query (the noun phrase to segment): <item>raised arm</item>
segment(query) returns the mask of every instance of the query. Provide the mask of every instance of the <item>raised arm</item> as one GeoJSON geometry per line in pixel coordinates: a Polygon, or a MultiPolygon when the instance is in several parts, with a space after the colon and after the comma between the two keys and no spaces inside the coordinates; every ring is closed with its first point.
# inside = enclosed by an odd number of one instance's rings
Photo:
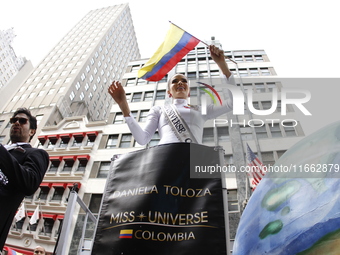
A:
{"type": "Polygon", "coordinates": [[[223,74],[228,78],[232,75],[232,74],[229,69],[228,65],[225,59],[224,52],[223,50],[213,45],[210,45],[209,48],[211,56],[211,57],[219,67],[223,74]]]}
{"type": "Polygon", "coordinates": [[[119,106],[122,112],[124,117],[128,117],[130,114],[130,110],[126,97],[125,91],[120,82],[118,81],[113,81],[109,88],[108,87],[108,92],[119,106]]]}
{"type": "Polygon", "coordinates": [[[141,145],[145,145],[150,141],[158,126],[159,116],[159,112],[157,107],[153,107],[149,112],[144,128],[141,128],[137,121],[130,115],[130,109],[127,101],[126,96],[124,89],[119,81],[113,81],[108,90],[108,92],[119,106],[122,112],[126,122],[133,136],[137,142],[141,145]]]}

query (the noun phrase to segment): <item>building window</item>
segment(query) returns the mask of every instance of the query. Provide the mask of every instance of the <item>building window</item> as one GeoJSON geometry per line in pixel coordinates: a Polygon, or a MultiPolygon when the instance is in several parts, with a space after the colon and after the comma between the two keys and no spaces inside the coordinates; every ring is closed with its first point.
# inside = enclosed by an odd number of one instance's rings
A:
{"type": "MultiPolygon", "coordinates": [[[[36,223],[32,225],[30,224],[28,224],[27,229],[27,230],[35,232],[37,228],[38,224],[40,220],[39,218],[36,223]]],[[[31,217],[33,215],[32,213],[31,217]]]]}
{"type": "Polygon", "coordinates": [[[102,198],[102,194],[92,194],[89,206],[89,209],[92,213],[97,214],[98,214],[100,209],[102,198]]]}
{"type": "Polygon", "coordinates": [[[247,55],[245,56],[244,57],[245,61],[248,62],[253,62],[253,58],[252,55],[247,55]]]}
{"type": "Polygon", "coordinates": [[[285,132],[286,136],[297,136],[295,129],[292,122],[288,123],[289,122],[285,122],[283,128],[285,132]]]}
{"type": "Polygon", "coordinates": [[[272,151],[270,152],[261,152],[262,163],[268,167],[270,165],[274,165],[275,161],[273,152],[272,151]]]}
{"type": "Polygon", "coordinates": [[[72,91],[69,97],[72,102],[75,97],[75,93],[72,91]]]}
{"type": "Polygon", "coordinates": [[[202,142],[205,143],[214,142],[214,135],[213,128],[204,128],[203,133],[203,137],[202,142]]]}
{"type": "Polygon", "coordinates": [[[156,100],[164,100],[165,99],[166,91],[164,90],[159,90],[161,91],[157,91],[156,96],[156,100]]]}
{"type": "Polygon", "coordinates": [[[132,97],[131,103],[132,102],[140,102],[142,98],[142,93],[134,93],[132,97]]]}
{"type": "Polygon", "coordinates": [[[126,148],[131,147],[131,145],[132,135],[130,134],[123,134],[121,139],[119,147],[122,148],[126,148]]]}
{"type": "Polygon", "coordinates": [[[124,122],[124,118],[123,113],[116,113],[115,115],[114,122],[112,123],[116,124],[120,124],[124,122]]]}
{"type": "Polygon", "coordinates": [[[255,127],[256,135],[258,139],[264,138],[268,138],[267,129],[266,131],[266,127],[264,124],[263,126],[257,127],[255,127]]]}
{"type": "Polygon", "coordinates": [[[111,162],[107,161],[108,162],[101,162],[100,165],[99,170],[97,176],[97,178],[107,178],[110,168],[111,162]]]}
{"type": "Polygon", "coordinates": [[[143,79],[138,79],[137,82],[137,86],[140,85],[145,85],[147,81],[143,79]]]}
{"type": "Polygon", "coordinates": [[[146,122],[147,116],[149,111],[147,110],[141,110],[139,118],[139,122],[146,122]]]}
{"type": "Polygon", "coordinates": [[[220,74],[218,70],[211,70],[210,73],[211,78],[212,77],[216,77],[220,76],[220,74]]]}
{"type": "Polygon", "coordinates": [[[240,127],[240,131],[242,140],[252,140],[253,138],[252,131],[251,127],[240,127]]]}
{"type": "Polygon", "coordinates": [[[277,88],[276,84],[274,83],[276,82],[267,82],[267,87],[270,92],[271,90],[272,92],[273,88],[277,88]]]}
{"type": "Polygon", "coordinates": [[[46,200],[49,192],[50,191],[50,187],[46,186],[40,186],[40,192],[38,196],[38,199],[42,200],[46,200]]]}
{"type": "Polygon", "coordinates": [[[60,145],[59,147],[61,148],[65,148],[67,147],[70,140],[71,135],[70,134],[66,134],[64,135],[60,135],[61,140],[60,145]]]}
{"type": "Polygon", "coordinates": [[[89,156],[85,156],[87,155],[83,156],[79,156],[77,157],[79,162],[78,169],[77,167],[77,172],[85,172],[86,167],[89,159],[89,156]]]}
{"type": "Polygon", "coordinates": [[[39,234],[39,235],[50,236],[51,236],[51,234],[53,229],[54,223],[54,219],[52,218],[48,218],[44,217],[44,225],[39,234]]]}
{"type": "Polygon", "coordinates": [[[77,134],[73,134],[74,139],[73,142],[72,147],[80,147],[82,144],[84,138],[84,134],[82,133],[75,133],[77,134]]]}
{"type": "Polygon", "coordinates": [[[263,76],[267,76],[270,75],[270,72],[268,68],[260,68],[261,72],[261,73],[263,76]]]}
{"type": "Polygon", "coordinates": [[[118,135],[109,135],[108,141],[106,147],[107,148],[115,148],[117,147],[118,139],[118,135]]]}
{"type": "Polygon", "coordinates": [[[61,201],[64,193],[65,189],[64,187],[54,187],[54,191],[53,195],[51,199],[53,201],[61,201]]]}
{"type": "Polygon", "coordinates": [[[136,82],[136,79],[134,78],[132,79],[128,79],[126,84],[127,88],[129,86],[134,86],[136,82]]]}
{"type": "Polygon", "coordinates": [[[90,132],[92,133],[87,133],[88,140],[87,141],[86,146],[93,146],[96,138],[98,134],[97,132],[90,132]]]}
{"type": "Polygon", "coordinates": [[[243,62],[243,57],[241,56],[235,56],[234,59],[236,62],[243,62]]]}
{"type": "Polygon", "coordinates": [[[247,69],[239,69],[239,74],[241,77],[248,76],[248,72],[247,69]]]}
{"type": "Polygon", "coordinates": [[[273,137],[282,137],[282,135],[279,123],[273,123],[269,124],[269,126],[272,138],[273,137]]]}
{"type": "Polygon", "coordinates": [[[63,157],[64,163],[65,161],[63,169],[61,170],[64,172],[71,172],[72,169],[74,164],[74,157],[70,156],[72,157],[63,157]]]}
{"type": "Polygon", "coordinates": [[[226,126],[219,126],[221,127],[217,127],[218,141],[222,142],[229,141],[230,141],[229,130],[230,129],[226,126]]]}
{"type": "Polygon", "coordinates": [[[153,99],[153,94],[155,93],[151,92],[145,92],[144,97],[144,101],[152,101],[153,99]]]}
{"type": "Polygon", "coordinates": [[[250,68],[249,71],[250,71],[250,75],[253,76],[259,76],[259,72],[257,68],[250,68]]]}
{"type": "Polygon", "coordinates": [[[155,132],[155,133],[152,137],[148,145],[149,147],[158,145],[160,140],[160,137],[158,132],[155,132]]]}
{"type": "Polygon", "coordinates": [[[265,86],[264,83],[255,83],[256,92],[260,93],[265,92],[266,92],[265,86]]]}
{"type": "Polygon", "coordinates": [[[262,56],[263,55],[255,55],[255,58],[257,62],[263,62],[264,60],[262,56]]]}
{"type": "Polygon", "coordinates": [[[54,148],[59,138],[59,136],[48,136],[48,140],[49,140],[48,144],[48,148],[52,149],[53,148],[54,148]]]}
{"type": "Polygon", "coordinates": [[[228,190],[227,194],[228,200],[228,211],[232,211],[235,212],[239,211],[239,205],[237,197],[237,190],[228,190]]]}
{"type": "Polygon", "coordinates": [[[60,164],[60,158],[58,157],[50,157],[50,161],[51,161],[50,167],[48,171],[49,172],[57,172],[58,168],[60,164]]]}
{"type": "Polygon", "coordinates": [[[23,218],[19,221],[15,223],[14,228],[16,231],[21,231],[22,229],[26,218],[25,217],[23,218]]]}

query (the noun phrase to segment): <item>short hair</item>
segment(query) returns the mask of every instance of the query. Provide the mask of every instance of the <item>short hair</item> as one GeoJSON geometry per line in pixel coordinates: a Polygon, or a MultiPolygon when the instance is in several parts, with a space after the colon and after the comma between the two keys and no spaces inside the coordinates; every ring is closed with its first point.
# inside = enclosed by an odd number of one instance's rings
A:
{"type": "MultiPolygon", "coordinates": [[[[30,125],[30,129],[32,129],[36,130],[37,128],[37,121],[36,117],[32,115],[30,111],[26,108],[19,108],[14,112],[12,117],[14,117],[18,114],[22,113],[28,116],[29,121],[30,125]]],[[[35,134],[35,132],[30,138],[29,142],[30,140],[31,142],[31,140],[35,134]]]]}

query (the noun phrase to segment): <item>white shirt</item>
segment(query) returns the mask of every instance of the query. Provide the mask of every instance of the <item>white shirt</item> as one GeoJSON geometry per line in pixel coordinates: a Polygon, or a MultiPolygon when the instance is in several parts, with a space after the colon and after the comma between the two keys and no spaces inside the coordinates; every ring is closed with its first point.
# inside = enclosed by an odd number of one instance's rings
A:
{"type": "MultiPolygon", "coordinates": [[[[146,124],[144,128],[141,128],[130,112],[130,117],[125,117],[126,122],[131,132],[135,139],[140,145],[144,145],[149,142],[156,131],[158,129],[160,140],[159,144],[163,144],[180,142],[169,125],[165,116],[160,106],[153,106],[150,110],[147,116],[146,124]]],[[[191,132],[199,144],[202,144],[203,129],[204,123],[209,119],[213,119],[232,110],[232,96],[229,90],[227,90],[227,99],[222,106],[212,104],[207,106],[206,113],[203,115],[200,107],[196,110],[190,107],[186,99],[174,99],[173,102],[182,118],[187,124],[191,132]]],[[[232,76],[227,79],[228,83],[235,83],[232,76]]]]}

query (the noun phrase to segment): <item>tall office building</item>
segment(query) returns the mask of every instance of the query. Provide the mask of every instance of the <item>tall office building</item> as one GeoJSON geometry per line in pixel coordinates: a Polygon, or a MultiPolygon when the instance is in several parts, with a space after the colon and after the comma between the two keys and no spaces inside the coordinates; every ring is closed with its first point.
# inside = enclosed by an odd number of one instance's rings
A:
{"type": "Polygon", "coordinates": [[[26,59],[22,57],[17,56],[12,46],[15,36],[13,28],[5,30],[0,30],[0,88],[5,87],[9,82],[20,70],[24,66],[26,59]]]}
{"type": "MultiPolygon", "coordinates": [[[[128,3],[91,11],[60,40],[31,73],[9,100],[3,108],[0,119],[0,139],[3,144],[9,143],[9,120],[14,111],[20,107],[25,107],[30,109],[33,115],[37,116],[38,122],[38,130],[32,142],[33,146],[37,141],[43,127],[56,127],[64,120],[76,116],[85,116],[89,122],[104,123],[110,113],[112,102],[106,91],[113,79],[121,79],[130,60],[140,58],[139,50],[128,3]]],[[[57,203],[45,204],[44,200],[46,189],[52,187],[59,194],[61,189],[79,181],[83,181],[83,171],[79,170],[80,174],[62,174],[54,179],[47,176],[39,191],[39,197],[32,196],[33,204],[27,197],[27,215],[30,216],[33,208],[39,203],[42,217],[38,226],[15,224],[9,235],[7,245],[14,247],[22,247],[24,253],[32,252],[34,246],[40,244],[52,252],[56,240],[55,235],[45,235],[45,231],[49,232],[51,226],[58,227],[54,223],[63,218],[54,215],[62,215],[65,211],[65,206],[57,203]],[[43,231],[40,236],[40,225],[43,231]],[[18,226],[22,231],[16,231],[18,226]]],[[[75,158],[81,162],[78,168],[83,169],[87,162],[91,146],[89,141],[87,149],[75,158]]],[[[48,151],[52,161],[50,171],[55,168],[55,157],[62,155],[65,160],[66,155],[78,152],[48,151]]],[[[85,135],[91,140],[95,137],[96,131],[85,135]]],[[[63,138],[61,147],[66,147],[68,141],[63,138]]],[[[49,136],[48,142],[53,148],[53,138],[49,136]]],[[[53,195],[47,199],[55,200],[59,195],[53,195]]],[[[70,124],[69,129],[73,130],[70,124]]]]}
{"type": "MultiPolygon", "coordinates": [[[[123,4],[91,11],[70,30],[67,34],[47,55],[38,65],[3,109],[3,115],[12,113],[18,108],[24,106],[30,109],[32,113],[39,116],[40,126],[55,125],[66,117],[77,115],[87,115],[89,120],[102,120],[107,118],[111,104],[106,92],[108,84],[114,79],[120,79],[125,71],[125,67],[131,59],[139,58],[139,50],[128,5],[123,4]]],[[[0,130],[3,136],[4,130],[0,130]]]]}

